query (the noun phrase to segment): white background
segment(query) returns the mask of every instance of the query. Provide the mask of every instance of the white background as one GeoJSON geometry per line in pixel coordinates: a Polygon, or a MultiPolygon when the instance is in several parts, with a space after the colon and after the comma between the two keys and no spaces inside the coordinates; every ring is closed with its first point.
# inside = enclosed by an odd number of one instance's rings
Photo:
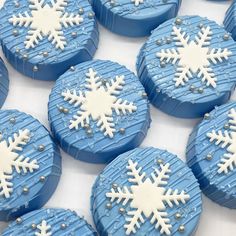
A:
{"type": "MultiPolygon", "coordinates": [[[[57,189],[55,193],[47,204],[46,207],[55,207],[68,208],[76,211],[79,215],[84,216],[93,225],[90,209],[90,196],[92,184],[99,173],[104,167],[103,165],[88,164],[75,160],[62,152],[63,162],[62,160],[63,173],[57,189]]],[[[49,93],[54,83],[37,81],[25,77],[18,73],[8,64],[10,79],[10,91],[3,109],[11,109],[15,108],[30,114],[37,118],[48,128],[47,113],[47,106],[49,93]]],[[[145,140],[142,146],[152,146],[167,150],[178,155],[181,159],[185,160],[185,150],[188,137],[193,127],[199,120],[191,120],[177,119],[164,114],[151,106],[152,123],[151,127],[145,140]]],[[[132,39],[118,36],[111,33],[100,26],[100,43],[95,58],[112,60],[127,66],[130,70],[135,71],[135,65],[136,57],[142,44],[145,42],[145,38],[139,39],[132,39]]],[[[236,235],[236,210],[230,210],[219,206],[203,196],[203,211],[198,229],[195,236],[229,236],[236,235]]],[[[220,24],[222,24],[225,13],[231,1],[184,0],[183,0],[179,15],[189,15],[193,14],[205,16],[216,21],[220,24]]],[[[0,221],[0,233],[7,224],[0,221]]],[[[234,94],[232,99],[236,99],[236,94],[234,94]]],[[[0,0],[0,3],[5,0],[0,0]]],[[[3,58],[5,57],[0,53],[3,58]]]]}

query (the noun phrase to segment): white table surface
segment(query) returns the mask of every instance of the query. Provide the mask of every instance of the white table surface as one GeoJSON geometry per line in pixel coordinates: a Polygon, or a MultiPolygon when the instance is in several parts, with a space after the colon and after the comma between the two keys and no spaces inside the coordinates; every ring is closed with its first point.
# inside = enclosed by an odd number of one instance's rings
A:
{"type": "MultiPolygon", "coordinates": [[[[55,207],[68,208],[76,211],[79,215],[84,216],[93,225],[90,209],[90,198],[91,188],[96,177],[104,167],[103,165],[97,165],[80,162],[75,160],[66,154],[62,152],[63,161],[62,162],[63,172],[57,189],[55,193],[46,205],[46,207],[55,207]]],[[[48,97],[54,82],[47,82],[35,81],[22,75],[17,72],[7,63],[10,77],[10,92],[3,108],[6,109],[11,109],[15,108],[30,114],[37,118],[48,128],[47,109],[48,97]]],[[[152,122],[151,127],[145,140],[141,146],[152,146],[167,150],[178,155],[181,159],[185,160],[185,150],[188,137],[193,127],[199,120],[190,120],[178,119],[169,116],[151,107],[152,122]]],[[[127,66],[130,70],[135,71],[135,60],[140,48],[146,39],[132,39],[118,36],[109,32],[100,25],[100,43],[95,58],[112,60],[127,66]]],[[[230,210],[220,206],[203,196],[203,210],[196,236],[231,236],[236,235],[236,210],[230,210]]],[[[222,24],[225,12],[231,1],[187,0],[183,0],[179,15],[189,15],[193,14],[198,15],[205,16],[216,21],[220,24],[222,24]]],[[[0,222],[0,233],[6,227],[6,223],[0,222]]],[[[233,101],[236,97],[236,92],[232,97],[233,101]]],[[[0,0],[0,5],[2,4],[4,0],[0,0]]],[[[4,58],[1,51],[0,55],[4,58]]]]}

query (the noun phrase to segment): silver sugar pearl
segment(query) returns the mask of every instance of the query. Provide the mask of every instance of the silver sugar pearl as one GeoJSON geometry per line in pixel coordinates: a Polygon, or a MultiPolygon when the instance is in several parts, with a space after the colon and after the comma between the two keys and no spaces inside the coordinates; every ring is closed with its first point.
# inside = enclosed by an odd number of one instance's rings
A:
{"type": "Polygon", "coordinates": [[[175,215],[176,220],[177,219],[180,219],[182,216],[178,211],[175,215]]]}
{"type": "Polygon", "coordinates": [[[229,124],[225,124],[224,127],[225,129],[229,129],[230,127],[230,125],[229,124]]]}
{"type": "Polygon", "coordinates": [[[124,128],[120,128],[119,132],[121,133],[119,134],[124,134],[125,133],[125,129],[124,128]]]}
{"type": "Polygon", "coordinates": [[[19,2],[15,2],[15,7],[18,7],[16,8],[20,7],[20,3],[19,2]]]}
{"type": "Polygon", "coordinates": [[[33,71],[36,72],[38,71],[38,67],[37,66],[33,66],[33,71]]]}
{"type": "Polygon", "coordinates": [[[91,11],[88,15],[88,16],[90,19],[94,18],[94,13],[92,12],[91,11]]]}
{"type": "Polygon", "coordinates": [[[40,176],[40,182],[44,182],[46,179],[46,177],[44,176],[40,176]]]}
{"type": "Polygon", "coordinates": [[[212,155],[211,154],[207,154],[206,159],[206,160],[211,161],[212,159],[212,155]]]}
{"type": "Polygon", "coordinates": [[[14,31],[12,32],[14,36],[18,36],[19,35],[19,31],[15,29],[16,30],[12,30],[14,31]]]}
{"type": "Polygon", "coordinates": [[[90,128],[89,124],[86,123],[84,126],[85,129],[89,129],[90,128]]]}
{"type": "Polygon", "coordinates": [[[156,43],[158,46],[162,45],[162,40],[158,39],[156,42],[156,43]]]}
{"type": "Polygon", "coordinates": [[[163,69],[166,65],[167,64],[163,61],[162,62],[161,60],[160,65],[163,69]]]}
{"type": "Polygon", "coordinates": [[[87,135],[91,136],[93,134],[92,129],[89,129],[86,131],[87,135]]]}
{"type": "Polygon", "coordinates": [[[32,223],[31,226],[32,229],[36,229],[37,227],[38,226],[34,223],[32,223]]]}
{"type": "Polygon", "coordinates": [[[75,67],[73,66],[71,66],[70,69],[71,71],[75,71],[75,67]]]}
{"type": "Polygon", "coordinates": [[[63,113],[67,114],[69,111],[69,109],[68,108],[64,108],[63,111],[63,113]]]}
{"type": "Polygon", "coordinates": [[[71,35],[74,39],[75,38],[77,37],[77,32],[72,32],[71,35]]]}
{"type": "Polygon", "coordinates": [[[110,0],[110,4],[111,6],[115,6],[116,4],[115,0],[110,0]]]}
{"type": "Polygon", "coordinates": [[[224,33],[223,39],[226,41],[230,39],[230,36],[227,32],[225,35],[224,33]]]}
{"type": "Polygon", "coordinates": [[[21,219],[20,217],[16,219],[16,223],[19,224],[23,223],[22,222],[22,217],[21,219]]]}
{"type": "Polygon", "coordinates": [[[19,47],[18,49],[17,47],[15,50],[16,53],[19,53],[20,51],[19,47]]]}
{"type": "Polygon", "coordinates": [[[163,160],[162,159],[158,159],[157,162],[158,164],[162,164],[163,162],[163,160]]]}
{"type": "Polygon", "coordinates": [[[84,13],[84,9],[82,8],[79,9],[79,14],[83,14],[84,13]]]}
{"type": "Polygon", "coordinates": [[[115,183],[113,183],[112,186],[113,189],[117,189],[118,187],[119,186],[115,183]]]}
{"type": "Polygon", "coordinates": [[[206,120],[210,119],[210,114],[209,113],[205,113],[204,118],[204,119],[208,119],[206,120]]]}
{"type": "Polygon", "coordinates": [[[48,56],[48,52],[46,51],[44,51],[43,54],[44,57],[47,57],[48,56]]]}
{"type": "Polygon", "coordinates": [[[23,54],[23,60],[27,60],[28,59],[28,55],[27,54],[23,54]]]}
{"type": "Polygon", "coordinates": [[[142,94],[142,98],[147,98],[147,93],[143,92],[142,94]]]}
{"type": "Polygon", "coordinates": [[[175,23],[177,25],[181,25],[182,24],[182,20],[180,18],[176,18],[175,23]]]}
{"type": "Polygon", "coordinates": [[[195,86],[193,85],[192,84],[189,88],[190,91],[194,92],[195,90],[195,86]]]}
{"type": "Polygon", "coordinates": [[[12,118],[10,118],[9,122],[13,124],[17,121],[16,120],[13,116],[12,118]]]}
{"type": "Polygon", "coordinates": [[[203,88],[199,88],[198,91],[198,93],[202,94],[204,92],[203,88]]]}
{"type": "Polygon", "coordinates": [[[38,151],[40,151],[41,152],[45,150],[45,146],[41,144],[41,145],[38,146],[38,151]]]}
{"type": "Polygon", "coordinates": [[[171,38],[166,38],[166,43],[169,44],[173,41],[172,40],[171,38]]]}
{"type": "Polygon", "coordinates": [[[64,107],[63,106],[59,106],[58,109],[61,113],[62,112],[64,111],[64,107]]]}
{"type": "Polygon", "coordinates": [[[28,187],[24,187],[23,189],[23,193],[26,194],[30,191],[29,190],[28,187]]]}
{"type": "Polygon", "coordinates": [[[125,213],[125,209],[123,208],[119,208],[119,213],[124,214],[125,213]]]}
{"type": "Polygon", "coordinates": [[[112,208],[112,204],[111,203],[107,203],[106,206],[107,209],[111,209],[112,208]]]}
{"type": "Polygon", "coordinates": [[[64,229],[68,226],[64,223],[61,224],[61,229],[64,229]]]}
{"type": "Polygon", "coordinates": [[[178,229],[179,232],[183,233],[185,230],[185,229],[184,225],[180,225],[178,229]]]}

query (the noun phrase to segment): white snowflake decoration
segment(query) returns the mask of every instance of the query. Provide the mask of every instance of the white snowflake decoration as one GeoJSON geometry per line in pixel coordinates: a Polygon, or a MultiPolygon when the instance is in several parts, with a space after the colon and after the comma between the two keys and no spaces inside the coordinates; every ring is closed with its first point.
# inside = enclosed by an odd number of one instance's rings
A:
{"type": "Polygon", "coordinates": [[[210,68],[211,63],[216,64],[228,59],[232,52],[227,49],[221,49],[209,48],[212,32],[209,26],[205,27],[202,27],[195,39],[190,41],[190,37],[184,32],[182,32],[182,29],[175,26],[174,25],[173,30],[174,39],[176,42],[177,49],[173,48],[167,49],[163,49],[159,52],[157,54],[161,61],[168,63],[170,62],[177,65],[177,71],[174,79],[176,87],[183,85],[196,74],[198,78],[201,78],[202,82],[205,82],[207,86],[211,86],[216,89],[217,83],[216,85],[217,79],[211,67],[210,68]]]}
{"type": "Polygon", "coordinates": [[[37,160],[30,160],[30,158],[26,157],[26,159],[23,155],[19,155],[17,152],[23,150],[22,146],[26,145],[30,135],[30,131],[26,129],[24,130],[19,130],[19,132],[18,133],[14,133],[13,138],[9,137],[7,142],[6,140],[2,140],[2,137],[0,137],[1,142],[0,143],[0,196],[4,196],[7,198],[9,198],[13,190],[13,184],[11,180],[12,180],[13,176],[13,169],[14,167],[16,171],[19,175],[22,171],[23,173],[32,172],[40,167],[39,166],[38,167],[37,160]]]}
{"type": "Polygon", "coordinates": [[[233,107],[233,109],[231,109],[228,115],[229,119],[229,127],[230,131],[225,130],[223,133],[221,130],[217,132],[214,130],[211,131],[213,132],[207,133],[207,137],[209,137],[210,141],[211,142],[215,142],[216,145],[221,145],[221,148],[225,148],[227,149],[227,153],[222,157],[218,166],[219,167],[218,172],[219,174],[223,172],[226,174],[230,171],[233,171],[236,166],[236,111],[233,107]]]}
{"type": "Polygon", "coordinates": [[[51,226],[47,224],[47,223],[44,219],[39,226],[38,224],[37,226],[37,230],[38,228],[39,232],[35,232],[35,236],[50,236],[53,234],[49,231],[51,230],[51,226]]]}
{"type": "Polygon", "coordinates": [[[144,0],[143,0],[131,0],[131,2],[133,2],[135,6],[140,6],[138,5],[144,2],[144,0]]]}
{"type": "Polygon", "coordinates": [[[76,90],[63,92],[62,93],[64,100],[69,102],[69,104],[74,104],[75,108],[76,107],[80,106],[80,109],[70,122],[69,129],[79,129],[79,126],[85,127],[85,124],[90,124],[90,116],[93,121],[97,121],[97,125],[104,134],[106,136],[113,137],[115,130],[114,126],[115,126],[112,115],[113,111],[118,115],[122,114],[125,115],[132,112],[136,111],[136,106],[129,102],[120,98],[117,98],[125,83],[124,76],[116,76],[116,78],[111,80],[110,82],[102,83],[100,78],[94,70],[91,67],[86,75],[86,91],[79,91],[77,94],[76,90]]]}
{"type": "Polygon", "coordinates": [[[29,7],[31,11],[30,13],[26,12],[18,14],[18,16],[14,15],[8,21],[15,26],[25,27],[30,28],[26,37],[25,44],[25,49],[33,48],[38,45],[40,40],[41,40],[45,37],[47,37],[57,49],[59,48],[63,50],[67,44],[64,34],[62,30],[63,27],[67,28],[75,25],[79,25],[84,19],[78,14],[76,14],[65,12],[65,8],[67,5],[68,0],[51,0],[51,5],[45,4],[45,0],[29,0],[29,7]]]}
{"type": "Polygon", "coordinates": [[[177,189],[175,190],[165,188],[164,186],[167,185],[167,181],[169,178],[169,173],[171,172],[169,163],[163,165],[159,165],[161,170],[155,169],[153,173],[151,174],[151,178],[147,178],[141,167],[138,168],[138,164],[129,159],[127,168],[128,170],[127,174],[131,177],[128,181],[133,185],[130,187],[124,186],[122,190],[119,186],[117,189],[112,188],[110,192],[105,195],[110,199],[111,203],[115,201],[118,203],[122,202],[123,206],[127,205],[130,201],[130,206],[133,210],[127,212],[128,217],[126,219],[127,224],[123,225],[126,230],[126,235],[130,235],[131,233],[135,233],[141,226],[145,221],[143,215],[147,218],[151,218],[150,219],[151,224],[155,224],[156,229],[160,228],[160,233],[163,234],[170,235],[172,226],[169,219],[166,211],[166,207],[165,202],[171,209],[174,205],[179,205],[180,202],[184,204],[191,197],[183,191],[179,192],[177,189]]]}

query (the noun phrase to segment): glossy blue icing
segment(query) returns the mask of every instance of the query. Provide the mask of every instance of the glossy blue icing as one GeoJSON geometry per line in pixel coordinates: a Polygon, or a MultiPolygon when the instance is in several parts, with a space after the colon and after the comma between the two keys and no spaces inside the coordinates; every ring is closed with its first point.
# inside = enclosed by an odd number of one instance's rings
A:
{"type": "Polygon", "coordinates": [[[231,33],[231,34],[235,41],[236,39],[236,2],[234,1],[233,1],[226,13],[224,21],[224,25],[226,30],[231,33]]]}
{"type": "Polygon", "coordinates": [[[181,0],[169,0],[164,2],[163,0],[145,0],[137,6],[130,0],[118,0],[114,1],[98,0],[92,0],[92,4],[96,15],[100,23],[113,32],[119,34],[132,37],[137,37],[146,36],[150,34],[152,30],[162,23],[171,18],[176,16],[178,11],[181,4],[181,0]]]}
{"type": "MultiPolygon", "coordinates": [[[[39,208],[43,206],[51,196],[55,190],[61,174],[61,161],[59,149],[57,147],[54,143],[45,127],[37,120],[30,116],[22,112],[15,110],[2,110],[0,113],[0,129],[2,137],[1,142],[5,140],[9,143],[8,138],[13,138],[13,134],[18,134],[19,130],[29,130],[30,134],[28,140],[25,145],[19,145],[23,149],[16,151],[19,155],[29,159],[29,161],[37,160],[38,169],[33,169],[32,173],[28,170],[25,174],[21,168],[19,174],[14,166],[12,169],[12,178],[11,182],[13,185],[12,192],[7,199],[5,194],[0,196],[0,221],[7,221],[15,218],[25,213],[39,208]],[[24,192],[24,188],[28,188],[26,192],[24,192]]],[[[0,148],[0,152],[3,157],[4,155],[0,148]]]]}
{"type": "Polygon", "coordinates": [[[143,87],[134,74],[125,67],[111,61],[96,60],[82,63],[72,68],[64,74],[57,80],[56,84],[51,93],[48,106],[49,112],[49,120],[52,132],[57,141],[64,151],[68,153],[75,158],[85,161],[95,163],[106,163],[112,160],[118,155],[139,145],[145,137],[150,124],[149,104],[145,95],[143,87]],[[90,68],[96,71],[103,82],[102,87],[106,82],[110,84],[112,80],[115,80],[116,76],[124,76],[124,85],[117,97],[132,103],[137,107],[136,111],[124,115],[120,114],[116,114],[112,109],[112,114],[115,132],[113,137],[105,136],[98,126],[96,121],[93,121],[90,116],[89,120],[90,126],[82,128],[79,126],[77,130],[69,128],[70,122],[77,111],[81,111],[81,106],[76,107],[63,99],[62,92],[76,90],[76,93],[88,91],[85,86],[87,85],[86,76],[90,68]],[[66,109],[66,112],[61,111],[61,108],[66,109]]]}
{"type": "Polygon", "coordinates": [[[2,59],[0,57],[0,106],[1,108],[4,103],[6,99],[9,89],[9,80],[8,71],[2,59]]]}
{"type": "MultiPolygon", "coordinates": [[[[64,12],[72,13],[75,15],[80,14],[84,21],[78,25],[68,26],[69,27],[62,26],[62,30],[67,44],[63,50],[59,48],[58,49],[48,40],[48,36],[43,37],[35,47],[33,48],[26,49],[24,43],[31,26],[26,27],[17,25],[15,26],[9,22],[13,15],[18,16],[19,13],[23,14],[25,12],[31,13],[29,9],[29,0],[23,0],[15,1],[7,0],[0,12],[0,37],[4,54],[14,68],[25,75],[35,79],[46,80],[55,80],[68,69],[73,65],[77,64],[84,61],[91,60],[97,48],[98,42],[98,31],[97,26],[91,6],[87,0],[79,0],[75,1],[71,0],[65,1],[68,5],[64,7],[64,12]],[[44,52],[48,53],[45,56],[44,52]]],[[[48,4],[52,7],[51,0],[44,0],[43,5],[48,4]]]]}
{"type": "MultiPolygon", "coordinates": [[[[226,102],[230,98],[231,92],[235,89],[236,75],[236,69],[235,65],[236,61],[236,45],[232,38],[226,34],[225,30],[214,22],[210,21],[206,18],[202,18],[198,16],[183,16],[176,19],[169,20],[154,30],[152,34],[141,50],[137,60],[137,71],[141,81],[145,88],[150,100],[154,106],[167,113],[174,116],[184,118],[194,118],[203,116],[207,112],[211,111],[215,105],[220,105],[226,102]],[[201,31],[201,27],[207,27],[209,26],[212,32],[209,48],[226,49],[230,50],[232,53],[228,60],[224,59],[216,64],[210,63],[209,69],[210,67],[212,69],[216,79],[216,88],[206,85],[206,82],[202,82],[202,77],[198,78],[198,73],[192,73],[193,77],[183,85],[176,87],[174,79],[177,72],[178,62],[174,64],[165,62],[162,65],[160,58],[156,55],[163,49],[177,48],[172,34],[174,26],[186,33],[185,37],[190,36],[189,40],[194,40],[196,35],[201,31]]],[[[194,55],[190,56],[189,60],[195,60],[194,55]]]]}
{"type": "Polygon", "coordinates": [[[190,136],[186,153],[187,157],[187,163],[192,169],[194,173],[200,184],[202,191],[211,199],[221,205],[230,208],[236,208],[236,169],[234,169],[225,174],[224,172],[218,173],[219,169],[218,165],[221,161],[224,155],[228,153],[227,149],[229,144],[222,148],[222,142],[219,146],[214,142],[210,142],[210,140],[206,134],[212,132],[212,130],[225,132],[230,130],[227,126],[229,123],[229,118],[228,116],[229,112],[232,108],[236,108],[236,102],[231,102],[216,108],[211,112],[206,117],[200,124],[196,126],[190,136]]]}
{"type": "MultiPolygon", "coordinates": [[[[177,189],[180,191],[185,190],[183,191],[191,196],[185,204],[180,203],[178,206],[174,204],[172,208],[167,205],[165,210],[172,226],[170,235],[184,235],[188,236],[194,233],[198,223],[201,212],[201,194],[198,183],[190,169],[176,156],[166,151],[153,148],[137,148],[119,156],[105,168],[103,172],[98,177],[93,187],[91,199],[91,208],[95,224],[100,235],[105,236],[110,235],[114,236],[127,235],[123,226],[127,223],[125,219],[128,217],[127,212],[137,208],[130,208],[130,200],[126,205],[122,205],[123,201],[117,202],[111,202],[109,198],[106,195],[115,185],[117,188],[127,186],[129,189],[132,184],[128,179],[132,179],[134,177],[127,174],[128,168],[127,170],[128,162],[131,160],[138,163],[137,169],[142,168],[140,175],[144,172],[146,173],[146,179],[150,178],[155,169],[161,170],[161,165],[170,164],[170,169],[169,178],[166,179],[167,184],[161,185],[167,189],[177,189]],[[180,226],[184,226],[184,230],[180,231],[180,226]],[[180,218],[176,217],[179,212],[180,218]],[[123,207],[123,213],[120,212],[123,207]]],[[[165,235],[160,233],[160,228],[155,229],[155,224],[151,224],[150,221],[153,215],[148,218],[142,213],[144,220],[143,224],[139,221],[141,227],[136,229],[136,233],[129,234],[138,236],[145,235],[154,236],[165,235]]],[[[141,200],[145,202],[153,201],[154,196],[147,191],[146,198],[141,200]]],[[[161,197],[156,194],[156,198],[158,199],[161,197]]]]}
{"type": "Polygon", "coordinates": [[[40,230],[31,226],[33,225],[31,224],[40,225],[44,219],[47,223],[48,226],[49,224],[51,228],[47,231],[51,233],[50,235],[63,236],[67,235],[82,236],[93,236],[97,235],[90,225],[82,218],[81,218],[74,212],[70,210],[51,208],[46,209],[42,209],[31,212],[17,219],[17,221],[12,222],[4,231],[2,235],[3,236],[34,236],[36,232],[40,232],[40,230]],[[61,226],[65,223],[65,227],[61,226]]]}

